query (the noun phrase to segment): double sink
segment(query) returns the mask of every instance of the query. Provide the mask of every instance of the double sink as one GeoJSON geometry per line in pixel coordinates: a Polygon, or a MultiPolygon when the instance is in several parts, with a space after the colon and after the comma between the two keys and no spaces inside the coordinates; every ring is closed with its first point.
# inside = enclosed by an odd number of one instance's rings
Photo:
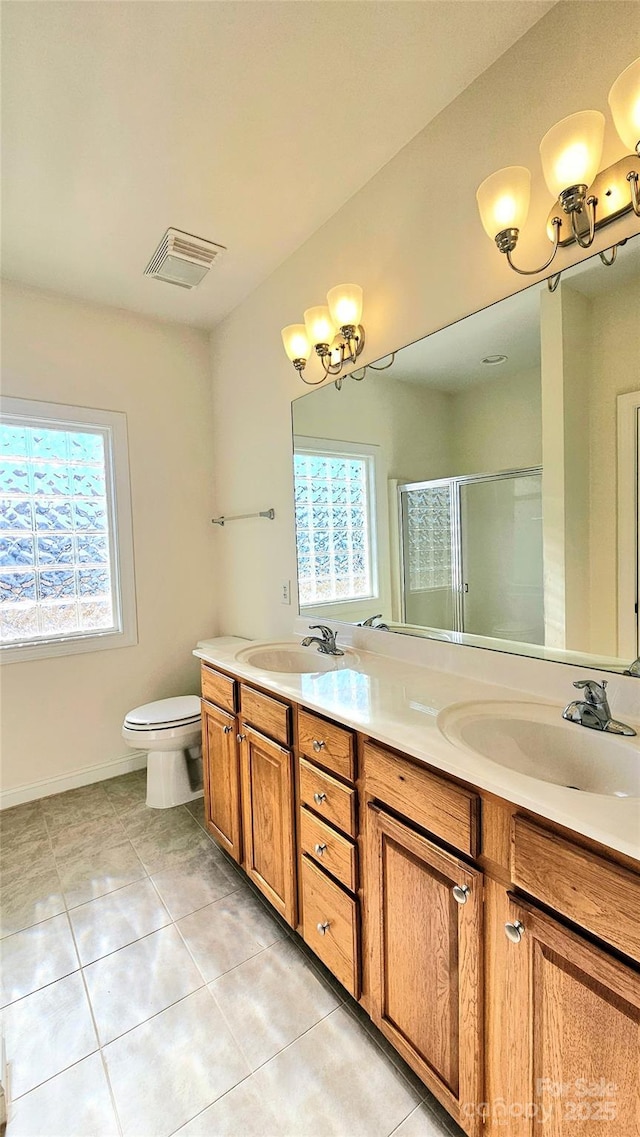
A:
{"type": "MultiPolygon", "coordinates": [[[[637,743],[600,731],[588,729],[563,720],[558,707],[543,703],[506,701],[458,702],[438,713],[436,723],[441,733],[453,745],[487,758],[501,766],[537,780],[607,797],[640,798],[640,750],[637,743]]],[[[276,674],[316,674],[357,667],[359,660],[357,653],[346,647],[342,656],[327,655],[305,648],[294,642],[252,644],[236,653],[237,661],[276,674]]]]}

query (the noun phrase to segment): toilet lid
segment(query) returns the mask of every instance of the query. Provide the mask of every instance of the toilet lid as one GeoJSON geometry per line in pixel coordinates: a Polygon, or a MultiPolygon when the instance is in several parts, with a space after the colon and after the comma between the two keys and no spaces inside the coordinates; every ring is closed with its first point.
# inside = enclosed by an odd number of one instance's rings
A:
{"type": "Polygon", "coordinates": [[[133,729],[143,729],[169,727],[174,727],[197,722],[200,718],[200,701],[198,696],[190,695],[155,701],[135,708],[126,715],[125,724],[133,729]]]}

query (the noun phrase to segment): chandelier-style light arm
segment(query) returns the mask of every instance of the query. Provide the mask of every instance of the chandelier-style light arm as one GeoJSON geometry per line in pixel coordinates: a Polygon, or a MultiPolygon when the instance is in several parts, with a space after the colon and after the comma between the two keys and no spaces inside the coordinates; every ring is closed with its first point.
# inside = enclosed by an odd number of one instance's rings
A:
{"type": "Polygon", "coordinates": [[[559,245],[559,235],[562,222],[561,218],[556,216],[551,220],[554,227],[554,240],[552,252],[546,262],[541,266],[533,270],[522,269],[515,265],[511,257],[511,249],[508,248],[505,250],[509,266],[520,275],[537,275],[550,266],[557,252],[559,245]]]}
{"type": "MultiPolygon", "coordinates": [[[[632,171],[626,176],[630,186],[631,202],[633,210],[636,216],[640,216],[640,180],[637,171],[632,171]]],[[[640,143],[638,145],[640,148],[640,143]]]]}
{"type": "Polygon", "coordinates": [[[575,240],[580,247],[585,249],[590,247],[594,240],[596,225],[596,214],[597,198],[591,195],[586,198],[586,208],[588,215],[589,228],[586,236],[580,232],[577,226],[576,219],[582,211],[575,210],[570,212],[571,220],[571,229],[575,240]]]}

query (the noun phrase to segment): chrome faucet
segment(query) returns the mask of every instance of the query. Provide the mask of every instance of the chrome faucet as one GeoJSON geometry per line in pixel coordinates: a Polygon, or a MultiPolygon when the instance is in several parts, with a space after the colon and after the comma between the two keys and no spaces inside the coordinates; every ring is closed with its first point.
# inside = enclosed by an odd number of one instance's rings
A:
{"type": "Polygon", "coordinates": [[[588,728],[630,737],[637,733],[634,729],[612,718],[606,691],[607,681],[599,682],[592,680],[578,680],[573,683],[574,687],[584,691],[585,695],[584,699],[570,702],[563,712],[563,718],[567,720],[588,728]]]}
{"type": "Polygon", "coordinates": [[[361,622],[358,626],[374,628],[380,630],[390,631],[389,625],[382,621],[382,614],[377,614],[361,622]],[[376,623],[376,621],[380,621],[380,623],[376,623]]]}
{"type": "Polygon", "coordinates": [[[307,647],[314,643],[318,645],[318,652],[329,655],[338,656],[344,655],[344,652],[336,646],[336,641],[337,633],[331,630],[328,626],[320,625],[311,625],[309,630],[319,630],[321,633],[321,637],[306,636],[301,642],[301,646],[307,647]]]}
{"type": "Polygon", "coordinates": [[[634,677],[640,678],[640,656],[630,664],[629,668],[624,671],[623,674],[634,677]]]}

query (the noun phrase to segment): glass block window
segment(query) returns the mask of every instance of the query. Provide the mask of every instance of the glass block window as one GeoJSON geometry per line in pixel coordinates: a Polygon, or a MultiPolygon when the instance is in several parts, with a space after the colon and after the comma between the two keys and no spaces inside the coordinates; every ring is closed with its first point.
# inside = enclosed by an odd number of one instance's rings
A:
{"type": "Polygon", "coordinates": [[[405,569],[407,589],[412,592],[451,587],[451,505],[450,488],[448,484],[406,491],[404,495],[404,519],[406,540],[405,549],[406,564],[405,569]]]}
{"type": "Polygon", "coordinates": [[[294,458],[295,513],[300,607],[367,598],[374,593],[373,544],[373,460],[372,456],[318,449],[313,451],[296,450],[294,458]]]}
{"type": "Polygon", "coordinates": [[[3,650],[122,633],[113,469],[112,434],[110,427],[6,413],[5,406],[19,401],[4,399],[0,425],[0,640],[3,650]]]}

